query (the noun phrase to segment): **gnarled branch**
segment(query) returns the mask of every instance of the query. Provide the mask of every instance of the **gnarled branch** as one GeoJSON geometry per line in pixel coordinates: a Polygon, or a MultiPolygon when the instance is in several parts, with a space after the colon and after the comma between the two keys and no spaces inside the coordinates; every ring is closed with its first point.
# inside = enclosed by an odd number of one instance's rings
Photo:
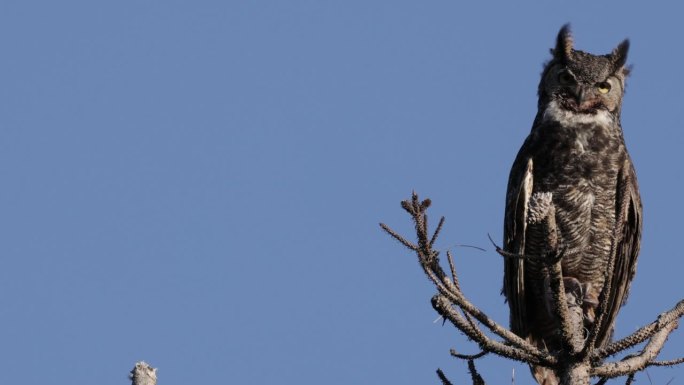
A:
{"type": "MultiPolygon", "coordinates": [[[[561,351],[551,352],[541,349],[496,322],[467,299],[461,290],[458,280],[456,266],[452,253],[447,251],[447,256],[451,277],[440,267],[439,252],[432,248],[445,222],[445,217],[441,218],[434,233],[429,234],[427,210],[431,203],[429,199],[420,201],[415,191],[410,200],[402,201],[402,206],[411,216],[416,229],[417,243],[413,243],[397,233],[385,224],[381,223],[381,228],[407,248],[415,252],[423,270],[438,292],[432,299],[433,308],[469,338],[478,344],[482,352],[476,355],[461,355],[451,351],[454,357],[467,361],[473,384],[484,384],[484,380],[475,369],[474,361],[488,353],[530,364],[548,367],[554,370],[564,385],[589,384],[589,377],[599,377],[602,384],[609,378],[627,376],[627,383],[634,381],[634,374],[649,366],[669,366],[681,364],[684,360],[655,361],[670,334],[678,325],[678,321],[684,314],[684,300],[680,301],[674,308],[660,315],[657,320],[628,336],[613,343],[602,349],[596,349],[595,344],[606,305],[600,304],[595,321],[585,341],[581,310],[568,306],[568,299],[561,268],[562,251],[555,247],[545,256],[528,256],[512,255],[497,247],[497,251],[505,258],[538,258],[543,260],[549,274],[549,285],[552,292],[552,308],[561,326],[561,351]],[[615,362],[603,362],[606,358],[625,351],[644,341],[648,341],[642,351],[615,362]],[[483,331],[483,327],[501,340],[489,336],[483,331]]],[[[555,236],[555,221],[547,218],[547,235],[555,236]]],[[[599,298],[601,303],[605,303],[605,294],[610,288],[607,282],[599,298]]],[[[438,375],[443,384],[451,384],[439,368],[438,375]]],[[[608,277],[614,268],[610,261],[606,273],[608,277]]],[[[554,245],[553,238],[549,244],[554,245]]]]}

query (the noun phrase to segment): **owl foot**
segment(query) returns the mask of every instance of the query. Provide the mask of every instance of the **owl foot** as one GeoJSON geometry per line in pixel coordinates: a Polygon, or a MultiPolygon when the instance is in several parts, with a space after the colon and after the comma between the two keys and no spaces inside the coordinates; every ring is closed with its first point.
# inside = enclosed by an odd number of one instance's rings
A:
{"type": "MultiPolygon", "coordinates": [[[[583,306],[585,297],[584,292],[584,288],[580,281],[573,277],[564,277],[563,282],[565,290],[565,297],[568,308],[583,306]]],[[[547,276],[544,281],[545,293],[545,307],[550,317],[553,317],[553,294],[550,285],[550,280],[547,276]]]]}
{"type": "Polygon", "coordinates": [[[598,299],[600,294],[600,289],[590,283],[585,283],[587,284],[583,284],[583,291],[584,293],[582,305],[584,316],[585,321],[585,325],[588,327],[595,322],[596,315],[596,311],[598,307],[599,303],[598,299]]]}

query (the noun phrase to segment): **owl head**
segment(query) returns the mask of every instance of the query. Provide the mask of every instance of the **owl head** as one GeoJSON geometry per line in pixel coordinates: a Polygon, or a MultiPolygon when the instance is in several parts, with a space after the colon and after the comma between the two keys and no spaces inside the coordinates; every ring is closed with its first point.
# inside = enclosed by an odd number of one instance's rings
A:
{"type": "Polygon", "coordinates": [[[625,79],[630,71],[625,66],[630,41],[624,40],[608,55],[595,55],[574,49],[569,25],[565,24],[558,33],[556,47],[551,50],[553,57],[545,66],[538,90],[540,111],[551,107],[566,115],[570,115],[587,118],[598,113],[609,114],[615,117],[619,117],[625,86],[625,79]]]}

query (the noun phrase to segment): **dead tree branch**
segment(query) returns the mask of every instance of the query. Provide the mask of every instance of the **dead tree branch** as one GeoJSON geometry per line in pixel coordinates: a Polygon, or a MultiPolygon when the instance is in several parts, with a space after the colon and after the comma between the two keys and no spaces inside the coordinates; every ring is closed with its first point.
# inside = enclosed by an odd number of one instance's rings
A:
{"type": "Polygon", "coordinates": [[[661,330],[666,326],[682,317],[684,314],[684,300],[682,300],[670,310],[658,316],[657,320],[641,328],[630,335],[610,344],[603,349],[595,350],[594,355],[594,359],[603,359],[630,348],[650,338],[656,333],[661,330]]]}
{"type": "MultiPolygon", "coordinates": [[[[478,345],[483,352],[475,355],[461,355],[452,350],[452,356],[467,361],[473,384],[484,385],[484,381],[475,368],[475,360],[489,353],[530,364],[547,367],[555,372],[563,385],[589,384],[590,377],[600,378],[599,384],[610,378],[626,376],[629,384],[634,378],[634,374],[650,366],[673,366],[684,362],[683,358],[667,361],[655,361],[671,332],[677,328],[679,319],[684,315],[684,300],[680,301],[674,308],[660,315],[657,320],[626,337],[610,344],[601,350],[596,348],[597,335],[605,310],[605,305],[600,305],[594,323],[586,335],[583,326],[582,310],[576,303],[577,299],[569,288],[565,287],[561,266],[563,253],[555,243],[556,229],[552,215],[544,219],[545,232],[549,237],[547,244],[554,245],[546,256],[527,256],[511,255],[497,247],[497,251],[505,258],[538,258],[544,261],[549,277],[553,300],[552,309],[559,323],[562,350],[550,352],[533,345],[493,320],[467,299],[461,290],[453,255],[447,252],[450,276],[440,267],[439,254],[433,247],[445,221],[444,216],[440,219],[433,235],[429,232],[427,210],[431,203],[429,199],[420,201],[415,191],[410,200],[401,201],[401,206],[411,217],[415,226],[417,242],[411,242],[385,224],[379,223],[382,229],[407,248],[416,253],[420,264],[427,277],[436,287],[437,293],[432,299],[432,306],[437,312],[478,345]],[[640,352],[615,362],[604,362],[605,359],[634,347],[643,342],[647,343],[640,352]],[[496,335],[491,337],[485,331],[496,335]]],[[[439,368],[437,372],[442,384],[451,384],[439,368]]],[[[600,300],[611,289],[607,287],[601,293],[600,300]]],[[[611,274],[613,267],[610,262],[606,274],[611,274]]]]}
{"type": "Polygon", "coordinates": [[[136,363],[134,368],[131,371],[129,377],[132,381],[132,385],[156,385],[157,379],[156,373],[157,369],[152,367],[148,364],[142,361],[136,363]]]}
{"type": "Polygon", "coordinates": [[[438,368],[436,372],[443,385],[452,385],[452,384],[448,379],[441,369],[438,368]]]}

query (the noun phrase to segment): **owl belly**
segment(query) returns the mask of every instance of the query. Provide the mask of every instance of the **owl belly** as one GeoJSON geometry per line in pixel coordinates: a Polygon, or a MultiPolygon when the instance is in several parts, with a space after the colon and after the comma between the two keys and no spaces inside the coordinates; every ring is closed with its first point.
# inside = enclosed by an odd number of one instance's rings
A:
{"type": "Polygon", "coordinates": [[[563,276],[577,278],[582,284],[589,283],[602,287],[605,276],[605,270],[609,259],[615,219],[615,184],[610,184],[612,188],[608,188],[583,180],[575,185],[559,187],[554,195],[553,203],[556,209],[556,221],[558,228],[559,246],[565,253],[562,260],[563,276]]]}

